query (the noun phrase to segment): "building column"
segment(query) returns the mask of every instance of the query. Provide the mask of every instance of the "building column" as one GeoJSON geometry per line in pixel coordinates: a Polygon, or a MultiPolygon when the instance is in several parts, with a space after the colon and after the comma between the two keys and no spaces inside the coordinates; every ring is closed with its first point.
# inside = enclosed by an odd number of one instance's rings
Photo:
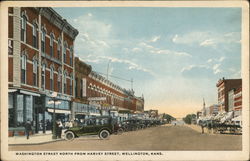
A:
{"type": "Polygon", "coordinates": [[[21,18],[20,16],[21,12],[21,8],[19,7],[14,7],[13,10],[13,86],[18,87],[20,87],[21,83],[20,62],[21,44],[21,23],[20,25],[21,18]]]}

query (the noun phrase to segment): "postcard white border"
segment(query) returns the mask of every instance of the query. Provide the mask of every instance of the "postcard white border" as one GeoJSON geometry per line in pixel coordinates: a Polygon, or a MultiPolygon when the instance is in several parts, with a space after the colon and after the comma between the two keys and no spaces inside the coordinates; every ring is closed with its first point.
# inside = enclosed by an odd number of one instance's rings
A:
{"type": "Polygon", "coordinates": [[[1,3],[1,27],[1,51],[0,58],[1,66],[0,70],[1,78],[1,118],[1,159],[6,160],[72,160],[72,156],[68,155],[64,156],[30,156],[16,156],[14,151],[8,151],[8,125],[5,123],[8,122],[8,115],[5,114],[8,112],[8,64],[8,51],[7,46],[8,32],[8,12],[7,8],[10,7],[78,7],[242,7],[242,58],[241,62],[242,66],[243,94],[243,133],[242,137],[243,147],[242,151],[161,151],[165,155],[154,157],[156,156],[123,156],[119,157],[111,156],[79,156],[81,157],[73,156],[75,160],[216,160],[249,160],[249,71],[250,73],[249,64],[249,4],[245,1],[164,1],[112,1],[83,1],[32,1],[9,1],[1,3]]]}

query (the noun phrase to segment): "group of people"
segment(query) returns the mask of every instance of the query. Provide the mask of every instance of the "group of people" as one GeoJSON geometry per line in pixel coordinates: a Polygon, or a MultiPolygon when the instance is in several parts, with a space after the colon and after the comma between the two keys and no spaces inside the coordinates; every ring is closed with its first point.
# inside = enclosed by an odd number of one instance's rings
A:
{"type": "MultiPolygon", "coordinates": [[[[69,128],[73,126],[73,125],[72,121],[65,122],[64,124],[60,121],[62,120],[58,120],[57,119],[55,128],[56,138],[61,138],[62,134],[62,130],[64,127],[68,129],[69,128]]],[[[30,120],[27,120],[27,121],[24,126],[25,128],[25,133],[28,140],[30,136],[30,134],[32,131],[32,124],[30,120]]],[[[46,124],[47,126],[45,127],[50,127],[45,129],[49,130],[52,130],[52,134],[53,132],[53,123],[52,123],[48,120],[47,119],[46,124]]]]}

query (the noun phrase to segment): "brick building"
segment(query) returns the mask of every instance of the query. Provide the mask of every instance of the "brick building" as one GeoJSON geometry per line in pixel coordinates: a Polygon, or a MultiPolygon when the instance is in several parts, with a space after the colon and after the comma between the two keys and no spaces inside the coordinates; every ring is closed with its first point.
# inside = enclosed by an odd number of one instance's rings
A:
{"type": "Polygon", "coordinates": [[[74,28],[63,18],[51,8],[41,8],[11,7],[8,11],[9,22],[8,41],[8,45],[9,49],[8,54],[8,61],[9,98],[9,126],[11,131],[22,131],[22,126],[27,120],[31,120],[36,132],[50,128],[51,116],[53,105],[48,104],[53,91],[58,93],[57,99],[60,99],[60,104],[56,106],[57,117],[63,120],[69,119],[71,112],[71,99],[74,95],[74,41],[79,32],[74,28]]]}
{"type": "Polygon", "coordinates": [[[218,89],[218,99],[219,111],[223,111],[228,112],[229,110],[229,103],[228,99],[229,97],[228,95],[229,91],[235,88],[236,89],[242,86],[242,79],[227,79],[223,78],[221,79],[220,79],[216,85],[218,89]]]}
{"type": "Polygon", "coordinates": [[[235,88],[229,91],[228,99],[229,103],[229,111],[234,111],[234,117],[236,117],[242,114],[242,88],[240,85],[240,87],[235,89],[235,88]]]}

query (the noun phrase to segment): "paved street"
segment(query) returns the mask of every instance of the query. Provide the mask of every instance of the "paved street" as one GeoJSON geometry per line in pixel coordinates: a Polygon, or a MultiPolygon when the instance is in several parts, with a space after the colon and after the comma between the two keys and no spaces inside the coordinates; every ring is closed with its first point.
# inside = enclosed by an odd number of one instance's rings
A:
{"type": "Polygon", "coordinates": [[[72,141],[61,141],[50,143],[38,145],[27,145],[9,146],[9,150],[40,151],[55,151],[59,150],[68,151],[97,151],[101,150],[106,151],[112,150],[121,151],[139,150],[137,151],[152,150],[163,150],[161,151],[170,150],[241,150],[241,145],[242,135],[237,135],[217,134],[215,135],[203,134],[189,127],[185,126],[177,126],[165,125],[163,126],[153,127],[142,130],[130,132],[123,133],[122,135],[113,135],[107,140],[100,140],[97,136],[88,137],[84,137],[78,138],[72,141]]]}

